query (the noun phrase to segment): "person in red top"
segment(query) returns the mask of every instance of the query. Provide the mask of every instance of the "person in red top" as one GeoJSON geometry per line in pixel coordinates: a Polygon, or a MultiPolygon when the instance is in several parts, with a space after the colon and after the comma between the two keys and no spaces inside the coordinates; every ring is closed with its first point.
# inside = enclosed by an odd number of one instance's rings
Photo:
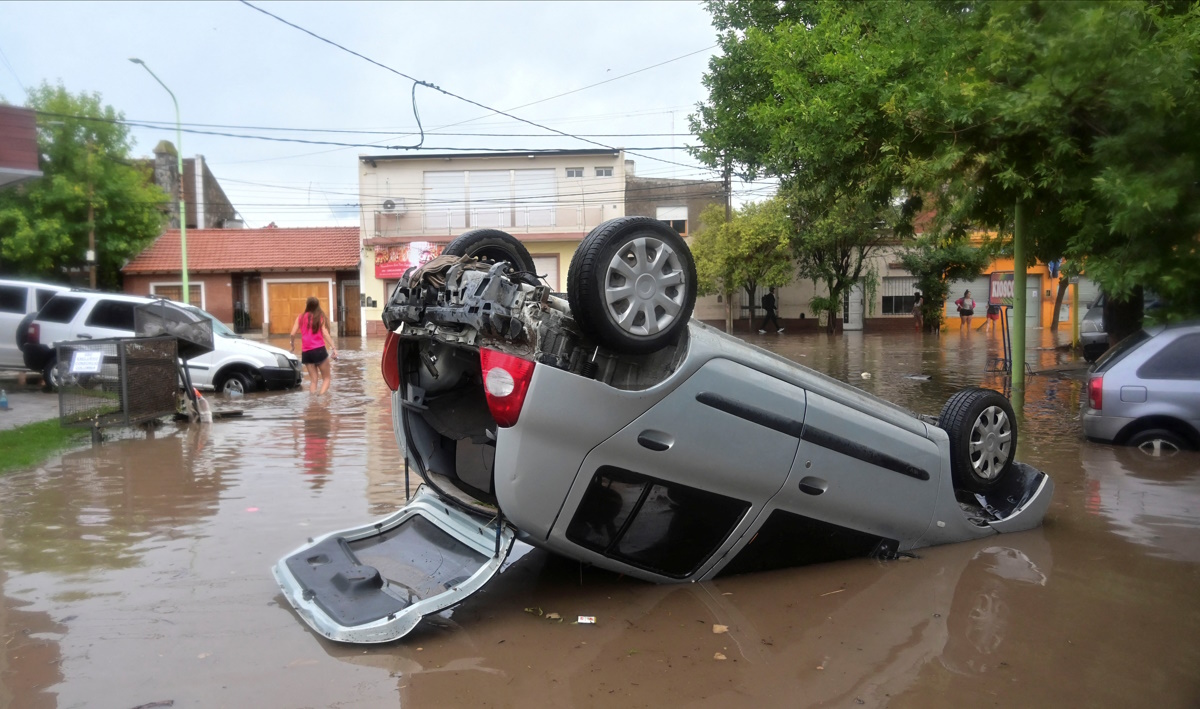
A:
{"type": "Polygon", "coordinates": [[[319,394],[324,394],[328,391],[331,381],[331,365],[330,358],[337,360],[337,350],[328,329],[328,320],[320,306],[318,298],[310,296],[306,302],[306,310],[297,317],[290,334],[290,349],[294,349],[297,331],[301,334],[301,360],[307,371],[310,383],[309,389],[311,393],[318,393],[318,379],[322,380],[319,394]]]}

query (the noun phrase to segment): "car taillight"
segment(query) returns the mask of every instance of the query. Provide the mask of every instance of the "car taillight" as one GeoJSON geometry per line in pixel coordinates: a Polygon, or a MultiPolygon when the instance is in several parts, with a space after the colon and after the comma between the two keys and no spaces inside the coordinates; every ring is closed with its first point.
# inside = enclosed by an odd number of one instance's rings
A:
{"type": "Polygon", "coordinates": [[[381,367],[384,380],[390,390],[397,391],[400,385],[400,376],[398,352],[400,343],[399,336],[394,332],[389,331],[386,336],[382,356],[381,367]]]}
{"type": "Polygon", "coordinates": [[[32,322],[28,325],[27,332],[26,342],[30,344],[40,344],[40,325],[32,322]]]}
{"type": "Polygon", "coordinates": [[[486,399],[493,418],[500,427],[511,427],[517,423],[536,363],[494,350],[481,348],[480,352],[482,373],[486,399]]]}
{"type": "Polygon", "coordinates": [[[1097,410],[1102,410],[1103,396],[1103,375],[1090,378],[1088,386],[1089,402],[1092,409],[1097,410]]]}

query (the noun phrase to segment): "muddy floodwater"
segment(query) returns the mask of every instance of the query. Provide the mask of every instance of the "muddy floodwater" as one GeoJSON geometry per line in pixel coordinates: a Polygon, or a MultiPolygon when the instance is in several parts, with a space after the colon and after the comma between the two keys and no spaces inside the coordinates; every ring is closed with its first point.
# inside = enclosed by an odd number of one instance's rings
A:
{"type": "MultiPolygon", "coordinates": [[[[867,559],[728,578],[701,584],[656,586],[588,568],[518,545],[504,571],[463,605],[426,620],[403,641],[379,646],[338,645],[315,635],[285,603],[268,569],[312,535],[363,523],[396,510],[405,500],[403,466],[391,431],[389,398],[378,369],[378,343],[345,342],[331,395],[316,398],[303,390],[214,400],[217,409],[242,409],[244,416],[207,425],[165,424],[153,434],[128,433],[0,477],[0,705],[16,707],[544,707],[548,706],[893,707],[1195,707],[1200,705],[1200,456],[1188,454],[1164,461],[1083,440],[1079,419],[1085,376],[1080,362],[1058,349],[1050,332],[1031,333],[1031,360],[1038,370],[1060,370],[1030,377],[1020,427],[1018,458],[1050,474],[1058,486],[1043,529],[920,551],[916,559],[886,562],[867,559]],[[580,615],[597,617],[594,626],[571,623],[580,615]]],[[[1003,386],[985,369],[999,342],[983,333],[928,336],[899,332],[883,334],[750,336],[750,341],[914,410],[936,414],[950,393],[965,385],[1003,386]]]]}

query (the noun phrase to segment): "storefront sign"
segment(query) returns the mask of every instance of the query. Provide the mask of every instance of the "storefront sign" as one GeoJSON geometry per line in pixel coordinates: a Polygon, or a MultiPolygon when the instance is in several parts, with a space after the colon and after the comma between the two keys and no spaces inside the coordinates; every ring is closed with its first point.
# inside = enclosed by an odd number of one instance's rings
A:
{"type": "Polygon", "coordinates": [[[375,278],[392,280],[400,278],[408,268],[425,264],[442,253],[445,244],[420,241],[416,241],[408,243],[390,246],[376,246],[374,251],[375,255],[375,278]]]}
{"type": "Polygon", "coordinates": [[[1013,307],[1014,280],[1015,272],[992,272],[990,276],[989,303],[993,305],[999,305],[1013,307]]]}

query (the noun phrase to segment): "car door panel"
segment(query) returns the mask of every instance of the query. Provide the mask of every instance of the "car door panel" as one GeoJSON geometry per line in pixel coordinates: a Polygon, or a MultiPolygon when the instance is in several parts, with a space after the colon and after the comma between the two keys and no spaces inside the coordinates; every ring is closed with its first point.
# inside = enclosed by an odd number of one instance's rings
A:
{"type": "Polygon", "coordinates": [[[792,513],[895,540],[915,540],[925,531],[933,516],[941,472],[941,464],[936,443],[810,391],[804,427],[797,457],[785,484],[773,504],[792,513]]]}
{"type": "Polygon", "coordinates": [[[785,482],[795,457],[805,414],[805,391],[725,358],[709,360],[665,398],[588,454],[555,527],[555,534],[633,564],[678,578],[701,572],[734,542],[785,482]],[[652,568],[654,561],[675,557],[699,558],[698,564],[668,569],[652,568]],[[595,509],[601,488],[619,491],[633,485],[632,495],[609,495],[609,513],[595,509]],[[613,526],[612,533],[593,544],[588,534],[606,523],[613,526]],[[701,518],[720,528],[718,537],[698,533],[701,518]],[[688,536],[704,548],[702,555],[688,546],[688,536]],[[571,525],[577,515],[584,522],[571,525]]]}

